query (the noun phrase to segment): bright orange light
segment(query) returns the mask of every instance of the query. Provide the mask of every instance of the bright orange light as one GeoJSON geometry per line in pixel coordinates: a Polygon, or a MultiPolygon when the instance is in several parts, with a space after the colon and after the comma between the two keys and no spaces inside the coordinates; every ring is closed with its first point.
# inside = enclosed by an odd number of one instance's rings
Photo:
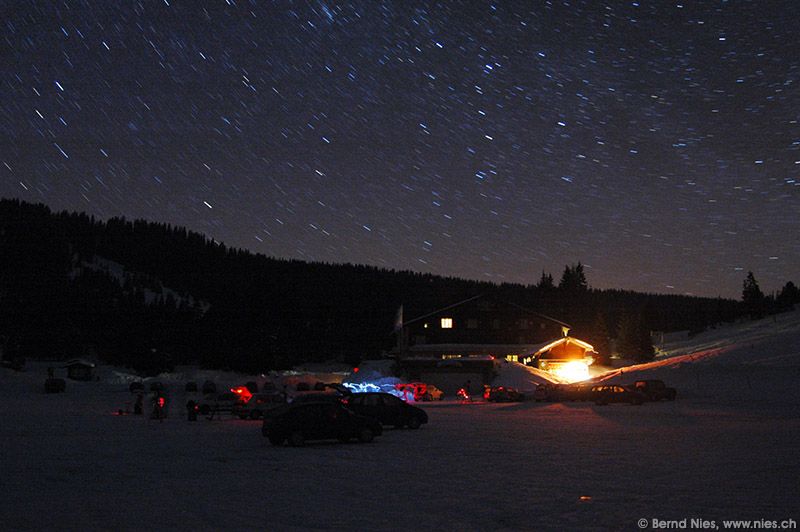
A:
{"type": "Polygon", "coordinates": [[[585,380],[589,378],[589,374],[588,365],[583,361],[579,361],[575,360],[558,366],[551,369],[551,372],[570,383],[585,380]]]}

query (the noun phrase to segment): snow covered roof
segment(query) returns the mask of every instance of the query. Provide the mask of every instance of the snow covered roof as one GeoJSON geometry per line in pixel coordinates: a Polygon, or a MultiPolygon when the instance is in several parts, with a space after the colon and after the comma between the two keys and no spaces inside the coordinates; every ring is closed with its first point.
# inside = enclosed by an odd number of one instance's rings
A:
{"type": "Polygon", "coordinates": [[[574,358],[573,354],[581,354],[578,352],[594,352],[593,346],[586,342],[569,336],[565,336],[549,343],[538,349],[534,354],[535,357],[546,358],[574,358]],[[570,346],[575,346],[579,349],[570,349],[570,346]],[[573,351],[576,353],[571,353],[573,351]]]}
{"type": "Polygon", "coordinates": [[[94,363],[85,359],[80,358],[71,359],[66,361],[63,367],[78,366],[82,366],[92,368],[96,367],[94,363]]]}

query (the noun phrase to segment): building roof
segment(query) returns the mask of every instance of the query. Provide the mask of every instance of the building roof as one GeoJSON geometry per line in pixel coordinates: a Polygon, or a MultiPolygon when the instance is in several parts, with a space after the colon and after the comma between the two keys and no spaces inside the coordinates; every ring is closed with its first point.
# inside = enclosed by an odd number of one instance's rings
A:
{"type": "Polygon", "coordinates": [[[546,359],[551,359],[580,358],[587,352],[594,352],[593,346],[586,342],[569,336],[565,336],[543,346],[534,352],[533,356],[546,359]]]}
{"type": "Polygon", "coordinates": [[[64,367],[72,367],[79,366],[91,368],[95,367],[94,363],[85,359],[75,358],[77,359],[72,359],[65,362],[64,367]]]}
{"type": "Polygon", "coordinates": [[[449,352],[455,354],[466,354],[475,353],[482,354],[487,352],[495,355],[502,356],[508,354],[515,354],[530,353],[542,346],[544,344],[418,344],[406,348],[407,352],[412,355],[416,352],[423,353],[432,351],[443,352],[449,352]]]}
{"type": "MultiPolygon", "coordinates": [[[[414,323],[448,310],[455,308],[484,297],[489,298],[493,296],[487,296],[484,294],[477,295],[447,306],[438,309],[423,315],[407,321],[403,323],[403,327],[414,323]]],[[[570,325],[559,320],[508,301],[501,300],[501,302],[533,315],[534,315],[557,324],[563,327],[571,328],[570,325]]]]}

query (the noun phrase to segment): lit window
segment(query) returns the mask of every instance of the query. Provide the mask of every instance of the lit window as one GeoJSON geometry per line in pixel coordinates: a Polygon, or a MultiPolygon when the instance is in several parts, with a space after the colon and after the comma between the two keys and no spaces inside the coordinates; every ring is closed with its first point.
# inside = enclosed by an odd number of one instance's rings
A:
{"type": "Polygon", "coordinates": [[[451,318],[441,318],[441,328],[444,329],[449,329],[453,328],[453,319],[451,318]]]}

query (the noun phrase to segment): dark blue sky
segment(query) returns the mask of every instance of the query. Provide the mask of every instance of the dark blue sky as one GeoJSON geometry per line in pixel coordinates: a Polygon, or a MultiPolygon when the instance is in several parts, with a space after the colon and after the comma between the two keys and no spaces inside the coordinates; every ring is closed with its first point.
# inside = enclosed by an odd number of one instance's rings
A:
{"type": "Polygon", "coordinates": [[[0,120],[0,194],[104,217],[123,215],[188,226],[227,244],[275,256],[321,261],[363,263],[495,281],[535,283],[544,269],[558,277],[567,263],[583,261],[592,287],[739,297],[746,272],[752,269],[766,292],[800,279],[800,41],[800,1],[670,2],[521,2],[147,1],[3,2],[0,120]]]}

